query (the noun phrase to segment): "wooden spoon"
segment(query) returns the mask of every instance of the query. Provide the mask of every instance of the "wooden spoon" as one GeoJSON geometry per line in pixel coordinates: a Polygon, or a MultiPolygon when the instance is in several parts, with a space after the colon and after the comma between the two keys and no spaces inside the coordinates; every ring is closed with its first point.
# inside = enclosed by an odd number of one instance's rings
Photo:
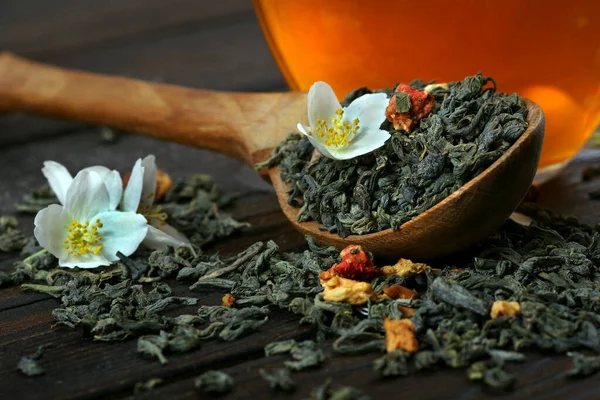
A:
{"type": "MultiPolygon", "coordinates": [[[[231,155],[251,166],[268,158],[273,148],[292,131],[298,122],[307,123],[307,97],[305,93],[243,93],[208,91],[66,70],[32,62],[7,53],[0,53],[0,111],[22,111],[106,125],[159,138],[213,150],[231,155]]],[[[489,168],[431,209],[403,225],[396,231],[390,229],[373,234],[353,235],[343,238],[319,229],[318,222],[296,222],[297,209],[288,205],[288,186],[281,181],[279,167],[258,172],[266,179],[271,181],[284,214],[300,232],[313,236],[318,243],[342,248],[349,244],[359,244],[376,255],[388,258],[400,257],[425,260],[456,252],[488,236],[506,220],[524,197],[535,175],[541,149],[545,124],[542,109],[530,100],[526,100],[529,127],[512,147],[489,168]]]]}

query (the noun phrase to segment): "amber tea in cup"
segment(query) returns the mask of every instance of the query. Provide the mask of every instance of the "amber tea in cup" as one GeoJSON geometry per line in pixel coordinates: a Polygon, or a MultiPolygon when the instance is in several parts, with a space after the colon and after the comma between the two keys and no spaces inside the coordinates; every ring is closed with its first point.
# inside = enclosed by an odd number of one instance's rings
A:
{"type": "Polygon", "coordinates": [[[292,90],[306,90],[316,81],[325,80],[341,95],[360,86],[375,88],[392,86],[397,82],[408,82],[415,78],[434,79],[438,82],[455,81],[479,71],[496,79],[499,91],[515,92],[536,102],[543,108],[547,120],[545,140],[536,180],[540,181],[549,177],[567,163],[583,145],[600,122],[600,0],[573,0],[566,2],[539,0],[452,0],[254,0],[255,8],[267,40],[283,74],[292,90]]]}

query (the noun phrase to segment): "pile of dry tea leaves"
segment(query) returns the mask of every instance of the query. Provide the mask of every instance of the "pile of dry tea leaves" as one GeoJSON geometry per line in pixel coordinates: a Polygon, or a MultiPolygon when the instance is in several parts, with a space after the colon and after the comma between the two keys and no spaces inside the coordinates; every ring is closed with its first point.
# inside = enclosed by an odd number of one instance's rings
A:
{"type": "MultiPolygon", "coordinates": [[[[424,212],[454,192],[493,163],[517,140],[527,127],[525,103],[515,94],[511,95],[496,92],[494,81],[479,74],[447,85],[436,85],[430,94],[435,100],[434,110],[409,133],[402,129],[398,130],[387,120],[380,128],[390,132],[391,137],[381,148],[350,160],[336,160],[323,157],[313,160],[313,147],[306,137],[293,133],[275,149],[270,159],[258,167],[280,165],[282,180],[290,185],[289,204],[300,208],[297,217],[298,222],[316,220],[330,232],[334,232],[343,237],[353,234],[367,234],[391,228],[396,229],[402,224],[424,212]]],[[[343,104],[348,104],[361,96],[372,92],[364,87],[349,94],[343,104]]],[[[410,85],[418,89],[426,88],[424,82],[416,81],[410,85]]],[[[380,90],[391,96],[400,94],[390,90],[380,90]]],[[[397,108],[401,106],[397,96],[397,108]]]]}
{"type": "MultiPolygon", "coordinates": [[[[552,351],[558,354],[582,350],[600,352],[600,230],[532,206],[520,210],[535,221],[528,228],[509,221],[494,235],[469,253],[435,265],[414,264],[405,260],[395,266],[382,267],[375,259],[364,271],[378,273],[346,287],[330,287],[332,266],[350,263],[361,254],[352,251],[342,257],[335,248],[318,246],[307,236],[307,249],[302,252],[283,252],[274,241],[256,243],[231,259],[204,254],[198,245],[233,232],[242,226],[224,214],[213,212],[219,193],[206,177],[194,177],[174,186],[163,206],[174,214],[168,221],[194,238],[194,246],[138,253],[111,266],[94,270],[61,269],[56,267],[56,258],[29,244],[22,249],[26,258],[16,264],[14,273],[0,274],[0,286],[15,284],[56,297],[61,305],[52,312],[57,324],[79,329],[87,336],[105,342],[136,338],[139,354],[167,363],[170,357],[198,349],[206,340],[232,341],[261,330],[266,321],[284,311],[299,315],[300,323],[312,326],[312,337],[273,343],[265,348],[265,355],[286,354],[290,357],[276,371],[256,371],[273,390],[295,390],[294,373],[328,363],[327,354],[375,353],[380,355],[373,368],[383,376],[403,376],[424,369],[439,367],[464,368],[469,378],[497,388],[510,388],[517,378],[505,368],[507,364],[525,359],[524,350],[552,351]],[[223,305],[201,304],[207,292],[223,294],[223,305]],[[188,296],[178,296],[172,278],[189,286],[188,296]],[[408,337],[391,340],[388,327],[394,325],[408,337]],[[323,291],[324,276],[329,278],[328,289],[337,290],[334,297],[323,291]],[[195,312],[176,312],[181,307],[199,306],[195,312]],[[367,295],[365,299],[353,290],[360,286],[367,295]]],[[[333,390],[327,384],[315,391],[317,398],[366,399],[362,393],[348,387],[333,390]]],[[[575,376],[589,375],[600,369],[600,359],[573,353],[575,376]]],[[[206,376],[219,378],[218,390],[230,391],[232,382],[225,375],[214,373],[206,376]]],[[[197,382],[200,391],[212,388],[217,380],[204,377],[197,382]]],[[[22,363],[35,367],[29,359],[22,363]]]]}

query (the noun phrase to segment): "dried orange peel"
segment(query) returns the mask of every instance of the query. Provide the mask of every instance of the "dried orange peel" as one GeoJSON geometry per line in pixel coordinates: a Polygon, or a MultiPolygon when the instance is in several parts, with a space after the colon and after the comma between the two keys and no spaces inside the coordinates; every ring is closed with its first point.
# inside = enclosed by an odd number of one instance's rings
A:
{"type": "Polygon", "coordinates": [[[354,305],[362,305],[366,303],[370,300],[375,300],[377,297],[369,283],[356,281],[338,276],[330,276],[327,280],[321,279],[321,284],[324,288],[323,295],[323,300],[331,302],[339,302],[348,303],[354,305]]]}
{"type": "Polygon", "coordinates": [[[386,318],[383,323],[386,336],[386,351],[391,352],[397,350],[403,350],[410,353],[418,352],[419,344],[415,336],[415,331],[414,324],[410,319],[394,320],[386,318]]]}
{"type": "Polygon", "coordinates": [[[495,301],[492,306],[490,314],[491,318],[493,319],[497,318],[501,316],[516,316],[520,315],[521,309],[521,305],[517,302],[512,302],[501,300],[503,301],[495,301]]]}

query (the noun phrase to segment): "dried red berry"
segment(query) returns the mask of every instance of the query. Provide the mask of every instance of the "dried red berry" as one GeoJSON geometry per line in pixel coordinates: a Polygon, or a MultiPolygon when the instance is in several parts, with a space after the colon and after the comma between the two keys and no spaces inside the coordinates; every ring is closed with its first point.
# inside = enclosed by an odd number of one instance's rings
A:
{"type": "Polygon", "coordinates": [[[399,93],[405,93],[408,97],[410,101],[410,108],[407,103],[401,101],[400,95],[395,95],[391,98],[385,114],[388,121],[392,122],[395,129],[410,132],[418,121],[424,118],[433,110],[435,103],[435,98],[428,93],[400,83],[394,92],[399,93]],[[406,111],[402,111],[397,108],[400,106],[402,110],[409,109],[406,111]]]}
{"type": "Polygon", "coordinates": [[[361,246],[355,245],[350,245],[341,251],[340,256],[342,257],[342,261],[332,267],[333,273],[344,278],[362,281],[369,281],[382,274],[381,269],[376,267],[375,266],[361,246]]]}

